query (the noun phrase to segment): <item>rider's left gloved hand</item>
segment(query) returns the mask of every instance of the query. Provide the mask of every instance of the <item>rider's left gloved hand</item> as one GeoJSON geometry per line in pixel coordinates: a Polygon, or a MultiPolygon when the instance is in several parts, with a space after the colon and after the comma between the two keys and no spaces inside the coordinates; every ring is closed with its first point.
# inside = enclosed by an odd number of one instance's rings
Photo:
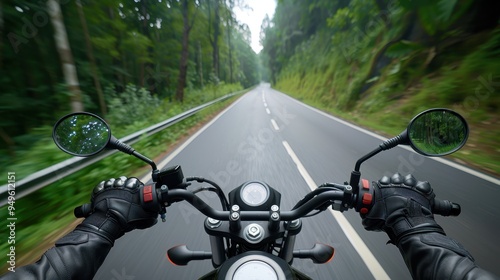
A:
{"type": "Polygon", "coordinates": [[[374,204],[367,214],[362,214],[362,223],[366,230],[373,231],[385,231],[396,246],[402,238],[406,236],[418,233],[433,232],[444,234],[443,230],[435,221],[432,212],[432,206],[434,202],[435,195],[429,183],[425,181],[418,181],[410,174],[405,177],[397,173],[390,178],[385,176],[377,182],[373,182],[374,192],[374,204]]]}
{"type": "Polygon", "coordinates": [[[150,212],[142,208],[140,200],[140,189],[145,185],[136,178],[127,178],[123,176],[116,179],[112,178],[106,181],[103,181],[94,188],[91,198],[91,206],[92,214],[85,219],[76,229],[91,232],[98,234],[113,242],[125,233],[134,229],[144,229],[152,226],[157,223],[158,212],[150,212]]]}

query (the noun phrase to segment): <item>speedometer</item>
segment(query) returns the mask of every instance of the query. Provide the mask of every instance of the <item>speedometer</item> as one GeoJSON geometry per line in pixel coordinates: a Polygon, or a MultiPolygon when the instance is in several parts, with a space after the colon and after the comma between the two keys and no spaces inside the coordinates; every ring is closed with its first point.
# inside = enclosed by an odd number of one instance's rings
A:
{"type": "Polygon", "coordinates": [[[256,181],[249,181],[244,183],[238,187],[234,189],[228,194],[229,200],[230,205],[237,205],[240,207],[240,211],[269,211],[272,205],[280,206],[280,202],[281,194],[277,191],[264,182],[256,181]]]}
{"type": "Polygon", "coordinates": [[[240,196],[244,203],[248,205],[249,206],[259,206],[263,204],[268,200],[269,196],[269,189],[264,185],[260,183],[256,182],[252,182],[242,187],[240,192],[240,196]]]}

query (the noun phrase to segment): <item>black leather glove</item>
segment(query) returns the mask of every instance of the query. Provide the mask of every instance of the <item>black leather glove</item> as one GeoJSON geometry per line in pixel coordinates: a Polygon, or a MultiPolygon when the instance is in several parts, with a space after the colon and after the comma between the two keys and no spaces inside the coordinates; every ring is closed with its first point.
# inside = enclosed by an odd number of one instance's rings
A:
{"type": "Polygon", "coordinates": [[[144,229],[152,226],[157,223],[158,212],[150,212],[143,209],[140,202],[140,190],[145,185],[136,178],[129,178],[122,176],[117,179],[112,178],[106,181],[103,181],[94,188],[91,198],[91,214],[76,228],[85,231],[94,232],[104,237],[112,242],[127,232],[133,229],[144,229]]]}
{"type": "Polygon", "coordinates": [[[432,212],[432,206],[434,202],[435,195],[429,183],[417,180],[410,174],[404,177],[397,173],[390,178],[385,176],[377,182],[372,182],[374,189],[374,204],[368,213],[360,215],[363,219],[362,223],[366,230],[373,231],[386,231],[393,244],[398,245],[400,240],[406,236],[418,233],[431,232],[437,232],[444,234],[443,230],[435,221],[432,212]]]}

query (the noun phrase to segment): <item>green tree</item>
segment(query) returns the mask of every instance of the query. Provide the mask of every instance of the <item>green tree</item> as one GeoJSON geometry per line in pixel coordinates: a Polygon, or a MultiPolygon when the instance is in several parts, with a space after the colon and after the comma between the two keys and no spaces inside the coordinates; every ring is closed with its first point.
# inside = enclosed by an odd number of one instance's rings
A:
{"type": "Polygon", "coordinates": [[[239,39],[242,33],[232,11],[233,6],[244,5],[242,1],[188,1],[187,14],[183,13],[186,1],[148,1],[144,0],[130,1],[109,0],[91,1],[58,1],[40,2],[24,0],[1,0],[0,5],[0,85],[0,130],[1,152],[15,156],[15,151],[29,147],[39,137],[32,133],[35,128],[52,124],[57,117],[73,110],[85,110],[100,113],[105,118],[110,108],[109,100],[126,91],[128,86],[145,88],[150,95],[174,101],[177,92],[182,91],[184,95],[204,86],[206,78],[215,70],[213,61],[217,62],[218,81],[222,84],[234,82],[249,85],[257,83],[258,69],[250,62],[254,52],[239,39]],[[188,17],[189,37],[185,36],[184,14],[188,17]],[[51,18],[48,6],[59,8],[51,18]],[[214,6],[218,4],[218,20],[216,20],[214,6]],[[72,109],[68,104],[80,105],[72,109]],[[216,26],[218,35],[214,42],[216,26]]]}
{"type": "Polygon", "coordinates": [[[183,27],[182,40],[182,48],[180,62],[180,66],[178,84],[176,95],[176,99],[182,103],[184,99],[184,89],[186,85],[186,80],[188,63],[189,47],[189,35],[195,21],[197,15],[192,15],[192,19],[189,19],[189,0],[183,0],[182,3],[183,27]]]}
{"type": "Polygon", "coordinates": [[[71,49],[68,41],[65,24],[64,23],[62,13],[60,7],[59,2],[55,0],[48,0],[47,5],[54,31],[54,37],[59,55],[62,64],[62,68],[66,84],[71,94],[71,108],[73,112],[83,111],[83,106],[79,83],[71,49]]]}

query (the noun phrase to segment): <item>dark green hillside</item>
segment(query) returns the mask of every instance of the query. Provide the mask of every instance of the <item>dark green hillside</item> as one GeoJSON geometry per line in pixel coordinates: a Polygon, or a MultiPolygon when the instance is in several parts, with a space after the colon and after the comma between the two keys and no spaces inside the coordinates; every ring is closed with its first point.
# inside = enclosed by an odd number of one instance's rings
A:
{"type": "Polygon", "coordinates": [[[383,1],[325,1],[280,1],[273,19],[263,23],[264,41],[264,51],[260,54],[268,64],[271,73],[269,79],[274,87],[313,105],[384,133],[393,134],[400,132],[414,114],[427,108],[438,107],[452,108],[465,116],[471,127],[471,135],[467,146],[454,156],[491,173],[500,174],[500,126],[500,28],[499,23],[500,3],[493,1],[383,1]]]}

